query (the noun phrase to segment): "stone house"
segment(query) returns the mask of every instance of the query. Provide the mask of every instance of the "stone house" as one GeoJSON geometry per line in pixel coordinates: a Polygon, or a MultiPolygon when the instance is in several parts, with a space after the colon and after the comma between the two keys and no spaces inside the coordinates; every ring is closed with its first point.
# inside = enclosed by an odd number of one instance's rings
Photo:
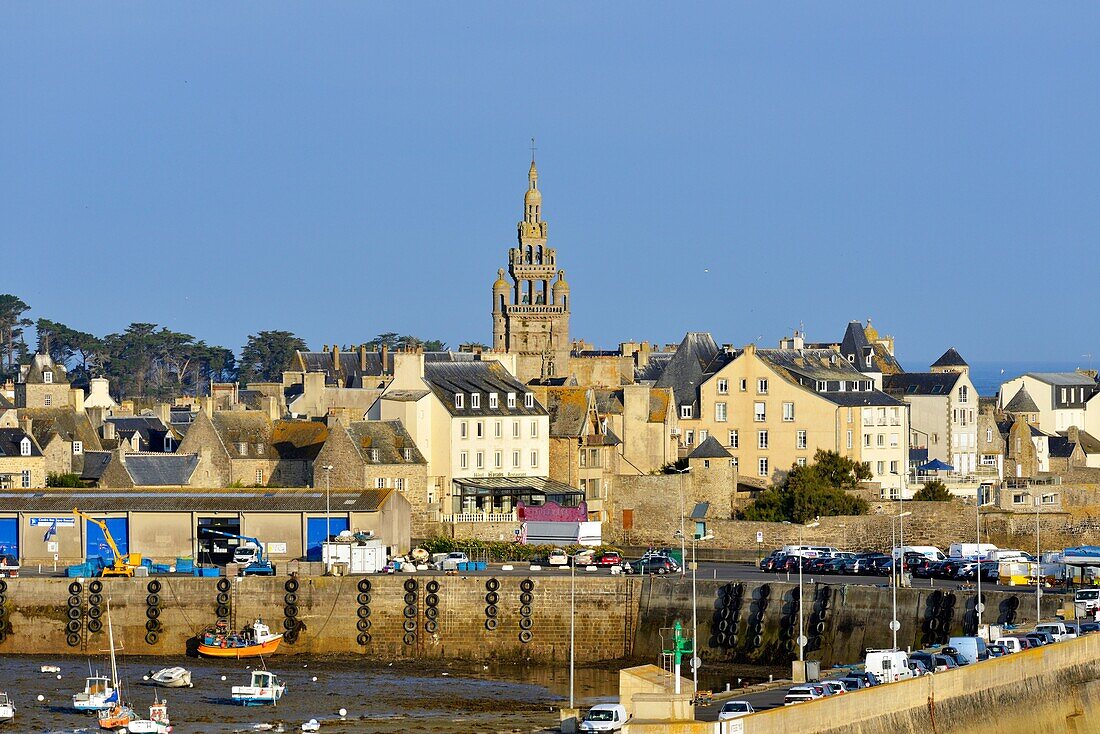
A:
{"type": "Polygon", "coordinates": [[[196,486],[223,487],[232,485],[298,487],[307,486],[312,479],[314,460],[323,446],[329,430],[323,423],[310,421],[273,420],[265,411],[230,410],[213,412],[210,416],[204,411],[198,412],[177,449],[178,454],[199,454],[201,463],[195,478],[196,486]]]}
{"type": "Polygon", "coordinates": [[[27,408],[19,411],[20,423],[26,432],[30,433],[41,448],[44,456],[47,474],[82,474],[86,452],[102,450],[99,435],[85,412],[79,412],[66,405],[61,407],[43,408],[27,408]]]}
{"type": "Polygon", "coordinates": [[[438,521],[438,507],[429,504],[427,493],[427,462],[410,435],[399,420],[385,421],[356,421],[346,426],[340,421],[330,422],[327,439],[314,460],[312,484],[316,488],[375,489],[394,489],[405,497],[412,509],[413,536],[424,537],[430,523],[438,521]]]}
{"type": "MultiPolygon", "coordinates": [[[[63,365],[56,364],[48,354],[36,354],[30,363],[21,367],[19,376],[15,385],[15,404],[17,408],[39,408],[62,407],[70,404],[70,388],[66,371],[63,365]]],[[[82,402],[83,391],[79,391],[82,402]]],[[[82,403],[79,408],[83,409],[82,403]]]]}
{"type": "Polygon", "coordinates": [[[620,438],[618,449],[619,458],[617,474],[651,474],[678,459],[678,439],[680,431],[671,388],[660,388],[644,383],[623,385],[617,389],[599,389],[594,390],[598,414],[608,419],[610,431],[620,438]]]}
{"type": "Polygon", "coordinates": [[[145,452],[172,453],[178,446],[182,436],[158,415],[144,414],[133,416],[111,416],[105,419],[102,429],[105,449],[124,445],[131,452],[145,452]]]}
{"type": "Polygon", "coordinates": [[[1006,438],[999,427],[994,408],[981,408],[978,418],[977,429],[977,447],[979,466],[979,474],[1001,481],[1005,475],[1006,438]]]}
{"type": "Polygon", "coordinates": [[[38,488],[46,486],[46,460],[40,447],[31,435],[22,428],[0,428],[0,489],[38,488]]]}
{"type": "Polygon", "coordinates": [[[1007,411],[1009,402],[1024,388],[1032,398],[1038,414],[1037,426],[1048,434],[1064,431],[1070,427],[1087,428],[1086,405],[1100,390],[1097,384],[1095,372],[1079,370],[1074,372],[1045,373],[1037,372],[1025,374],[1002,383],[998,396],[1000,406],[1007,411]]]}
{"type": "Polygon", "coordinates": [[[606,521],[604,502],[613,490],[614,477],[618,474],[620,440],[610,428],[608,418],[599,413],[594,389],[578,387],[533,387],[536,397],[546,408],[549,414],[549,478],[583,490],[590,520],[606,521]]]}

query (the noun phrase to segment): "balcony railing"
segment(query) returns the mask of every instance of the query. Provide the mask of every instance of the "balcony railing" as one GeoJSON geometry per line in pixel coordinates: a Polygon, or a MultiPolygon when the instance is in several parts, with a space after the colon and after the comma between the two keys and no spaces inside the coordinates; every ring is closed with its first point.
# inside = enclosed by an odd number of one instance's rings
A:
{"type": "Polygon", "coordinates": [[[508,513],[489,513],[483,512],[461,513],[446,515],[441,516],[444,522],[453,523],[484,523],[497,522],[501,523],[514,522],[518,521],[517,512],[513,511],[508,513]]]}

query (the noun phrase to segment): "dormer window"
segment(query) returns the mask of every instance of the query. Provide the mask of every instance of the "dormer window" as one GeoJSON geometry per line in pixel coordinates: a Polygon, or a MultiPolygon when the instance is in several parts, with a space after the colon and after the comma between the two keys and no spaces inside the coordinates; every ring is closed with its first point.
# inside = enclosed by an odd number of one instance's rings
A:
{"type": "Polygon", "coordinates": [[[405,461],[412,461],[412,448],[404,448],[402,452],[403,453],[403,457],[405,461]]]}
{"type": "Polygon", "coordinates": [[[693,415],[693,405],[681,405],[680,416],[683,419],[691,419],[693,415]]]}
{"type": "Polygon", "coordinates": [[[174,447],[173,437],[165,435],[163,442],[163,448],[164,452],[172,452],[174,447]]]}
{"type": "Polygon", "coordinates": [[[480,409],[480,393],[471,393],[470,399],[471,409],[480,409]]]}
{"type": "Polygon", "coordinates": [[[238,453],[246,456],[248,453],[248,444],[244,442],[238,442],[237,447],[238,453]]]}
{"type": "Polygon", "coordinates": [[[371,462],[379,462],[379,451],[376,447],[369,450],[369,457],[371,462]]]}
{"type": "Polygon", "coordinates": [[[43,376],[43,380],[45,384],[53,384],[53,371],[44,371],[43,376]]]}
{"type": "Polygon", "coordinates": [[[462,393],[455,393],[454,404],[456,409],[464,409],[464,397],[462,393]]]}
{"type": "Polygon", "coordinates": [[[83,443],[80,441],[73,441],[72,446],[72,451],[73,455],[81,455],[83,452],[83,443]]]}
{"type": "Polygon", "coordinates": [[[25,436],[20,442],[20,452],[22,456],[30,456],[32,447],[30,438],[25,436]]]}
{"type": "Polygon", "coordinates": [[[516,393],[510,391],[507,396],[507,407],[511,409],[516,407],[516,393]]]}
{"type": "Polygon", "coordinates": [[[489,409],[496,409],[499,407],[498,394],[496,393],[489,393],[489,409]]]}
{"type": "Polygon", "coordinates": [[[533,393],[525,393],[524,400],[524,404],[526,408],[534,408],[534,397],[533,393]]]}

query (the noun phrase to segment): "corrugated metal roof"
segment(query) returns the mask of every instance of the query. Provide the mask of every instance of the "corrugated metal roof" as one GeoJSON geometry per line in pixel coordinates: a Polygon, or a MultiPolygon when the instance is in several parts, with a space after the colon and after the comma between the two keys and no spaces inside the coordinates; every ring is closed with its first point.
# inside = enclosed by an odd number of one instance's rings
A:
{"type": "MultiPolygon", "coordinates": [[[[181,491],[69,491],[42,490],[37,492],[0,492],[0,510],[7,512],[38,512],[69,513],[75,506],[86,512],[230,512],[253,511],[288,512],[324,512],[326,507],[326,492],[289,490],[249,491],[220,490],[195,492],[181,491]]],[[[368,512],[380,510],[392,493],[393,489],[363,490],[333,489],[330,494],[329,501],[332,512],[368,512]]]]}

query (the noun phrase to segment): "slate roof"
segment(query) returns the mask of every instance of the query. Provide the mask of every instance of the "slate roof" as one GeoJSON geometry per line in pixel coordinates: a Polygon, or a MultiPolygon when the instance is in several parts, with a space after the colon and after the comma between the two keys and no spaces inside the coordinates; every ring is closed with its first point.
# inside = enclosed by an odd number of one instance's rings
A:
{"type": "Polygon", "coordinates": [[[151,453],[127,453],[123,465],[136,486],[184,486],[189,484],[193,475],[199,464],[199,456],[194,454],[151,453]]]}
{"type": "MultiPolygon", "coordinates": [[[[802,376],[815,381],[864,381],[868,379],[839,353],[831,349],[756,349],[757,356],[779,371],[802,376]]],[[[792,381],[798,382],[796,377],[792,381]]]]}
{"type": "Polygon", "coordinates": [[[733,456],[712,436],[708,436],[706,440],[699,444],[687,457],[689,460],[694,459],[712,458],[721,459],[729,459],[733,456]]]}
{"type": "Polygon", "coordinates": [[[84,456],[84,463],[80,478],[87,481],[98,481],[110,463],[112,458],[112,453],[109,451],[85,451],[84,456]]]}
{"type": "MultiPolygon", "coordinates": [[[[21,443],[23,438],[27,435],[22,428],[0,428],[0,458],[11,457],[23,458],[21,452],[21,443]]],[[[30,457],[40,457],[43,455],[37,443],[32,439],[31,444],[30,457]]]]}
{"type": "Polygon", "coordinates": [[[891,407],[905,405],[902,401],[882,391],[876,389],[868,391],[844,391],[822,392],[816,393],[834,404],[844,407],[886,406],[891,407]]]}
{"type": "Polygon", "coordinates": [[[1078,372],[1028,372],[1027,375],[1041,382],[1055,386],[1084,386],[1095,387],[1097,384],[1095,380],[1086,374],[1078,372]]]}
{"type": "Polygon", "coordinates": [[[32,420],[31,431],[39,446],[47,446],[55,435],[60,437],[65,441],[82,441],[85,451],[96,450],[101,447],[100,437],[85,413],[76,411],[67,406],[52,408],[29,408],[19,410],[20,418],[28,418],[32,420]]]}
{"type": "Polygon", "coordinates": [[[169,429],[160,418],[154,415],[109,417],[105,419],[115,426],[118,435],[128,438],[132,437],[135,433],[141,436],[142,445],[150,448],[155,447],[157,451],[162,448],[164,437],[169,433],[169,429]]]}
{"type": "Polygon", "coordinates": [[[32,362],[21,370],[21,381],[30,384],[44,384],[43,372],[53,371],[52,384],[64,384],[68,382],[67,372],[63,365],[56,364],[49,355],[39,353],[34,355],[32,362]]]}
{"type": "Polygon", "coordinates": [[[947,350],[944,354],[931,365],[931,367],[958,367],[969,366],[956,349],[952,347],[947,350]]]}
{"type": "Polygon", "coordinates": [[[1021,386],[1015,395],[1004,408],[1004,411],[1010,413],[1038,413],[1040,411],[1037,405],[1030,395],[1025,386],[1021,386]]]}
{"type": "Polygon", "coordinates": [[[674,355],[674,352],[660,352],[656,353],[651,353],[646,365],[635,370],[635,380],[638,382],[655,382],[661,375],[674,355]]]}
{"type": "Polygon", "coordinates": [[[531,408],[526,407],[524,395],[528,392],[527,388],[505,369],[499,362],[494,360],[463,363],[437,363],[425,364],[424,379],[451,415],[468,417],[546,415],[546,409],[536,400],[531,408]],[[489,408],[489,394],[495,392],[498,396],[497,408],[489,408]],[[516,393],[516,403],[514,408],[507,407],[507,394],[516,393]],[[463,408],[455,408],[455,393],[463,393],[463,408]],[[474,392],[480,395],[478,408],[472,408],[471,396],[474,392]]]}
{"type": "Polygon", "coordinates": [[[390,390],[384,394],[385,399],[390,400],[404,402],[414,402],[419,400],[432,392],[429,390],[414,390],[402,389],[400,390],[390,390]]]}
{"type": "Polygon", "coordinates": [[[1100,440],[1085,431],[1081,430],[1078,434],[1078,440],[1083,450],[1087,454],[1100,454],[1100,440]]]}
{"type": "Polygon", "coordinates": [[[1060,435],[1048,436],[1047,444],[1049,456],[1053,458],[1070,458],[1077,444],[1070,441],[1066,436],[1060,435]]]}
{"type": "Polygon", "coordinates": [[[367,351],[364,356],[365,367],[361,362],[359,350],[341,351],[336,361],[332,352],[317,352],[301,351],[297,352],[297,358],[302,369],[307,372],[322,372],[326,374],[326,384],[334,385],[341,379],[344,387],[354,387],[375,386],[378,382],[374,378],[382,376],[385,372],[381,352],[367,351]]]}
{"type": "MultiPolygon", "coordinates": [[[[109,490],[37,490],[33,492],[0,492],[0,505],[10,512],[37,512],[70,513],[75,505],[90,513],[136,511],[153,512],[231,512],[254,511],[291,512],[326,512],[326,491],[277,489],[267,490],[248,490],[226,489],[177,492],[165,491],[130,491],[109,490]]],[[[333,512],[371,512],[381,509],[394,491],[389,489],[353,490],[333,488],[329,494],[333,512]]]]}
{"type": "Polygon", "coordinates": [[[0,391],[0,411],[12,409],[16,406],[0,391]]]}
{"type": "Polygon", "coordinates": [[[323,423],[301,420],[283,420],[271,421],[266,412],[234,410],[230,411],[215,411],[212,420],[214,426],[231,459],[251,459],[260,458],[304,461],[315,458],[327,437],[327,428],[323,423]]]}
{"type": "Polygon", "coordinates": [[[962,375],[953,372],[935,373],[902,373],[894,375],[884,375],[883,380],[884,391],[894,396],[915,395],[921,396],[948,395],[962,375]]]}
{"type": "Polygon", "coordinates": [[[419,450],[411,436],[399,420],[390,421],[361,421],[351,423],[347,430],[364,461],[371,464],[425,464],[426,460],[419,450]],[[411,449],[410,457],[407,461],[404,457],[404,449],[411,449]],[[377,449],[377,459],[372,459],[372,452],[377,449]]]}
{"type": "Polygon", "coordinates": [[[719,348],[709,333],[703,332],[688,332],[655,382],[656,387],[671,388],[677,405],[695,405],[698,397],[698,389],[705,380],[706,369],[719,353],[719,348]]]}
{"type": "Polygon", "coordinates": [[[550,437],[578,437],[582,435],[590,406],[588,400],[588,391],[584,388],[556,388],[546,390],[546,407],[550,420],[550,437]]]}
{"type": "Polygon", "coordinates": [[[323,446],[329,431],[327,426],[323,423],[315,421],[300,421],[280,420],[274,422],[272,426],[271,441],[273,448],[281,459],[290,460],[314,460],[323,446]]]}

